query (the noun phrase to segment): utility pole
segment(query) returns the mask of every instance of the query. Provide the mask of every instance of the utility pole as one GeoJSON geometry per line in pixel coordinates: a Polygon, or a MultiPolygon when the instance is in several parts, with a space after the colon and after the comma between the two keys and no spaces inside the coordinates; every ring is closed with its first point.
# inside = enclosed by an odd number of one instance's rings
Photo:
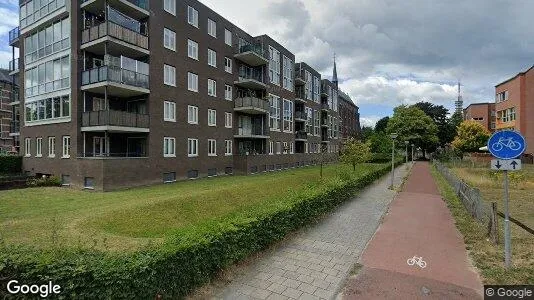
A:
{"type": "Polygon", "coordinates": [[[511,237],[509,217],[509,193],[508,188],[509,190],[508,172],[506,169],[504,172],[504,200],[505,218],[504,223],[505,229],[504,227],[505,253],[505,265],[506,269],[509,269],[511,265],[511,237]]]}
{"type": "Polygon", "coordinates": [[[395,140],[398,136],[398,134],[397,133],[393,133],[389,136],[392,138],[392,161],[391,178],[391,182],[390,189],[393,189],[394,187],[394,160],[395,144],[395,140]]]}
{"type": "Polygon", "coordinates": [[[408,149],[409,141],[405,141],[405,146],[407,147],[405,147],[406,163],[406,169],[408,169],[408,149]]]}

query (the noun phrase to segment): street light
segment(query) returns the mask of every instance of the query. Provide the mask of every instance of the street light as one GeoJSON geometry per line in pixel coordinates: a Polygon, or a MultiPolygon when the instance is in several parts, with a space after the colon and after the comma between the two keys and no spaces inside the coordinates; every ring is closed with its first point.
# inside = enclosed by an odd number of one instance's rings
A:
{"type": "Polygon", "coordinates": [[[405,141],[406,149],[405,148],[406,153],[405,151],[406,157],[406,170],[408,167],[408,146],[410,143],[409,141],[405,141]]]}
{"type": "Polygon", "coordinates": [[[394,154],[395,144],[395,140],[398,136],[398,134],[397,133],[393,133],[389,136],[392,138],[392,164],[391,179],[391,183],[390,188],[393,189],[394,187],[394,154]]]}
{"type": "Polygon", "coordinates": [[[412,154],[412,166],[414,162],[414,145],[412,142],[411,146],[412,154]]]}

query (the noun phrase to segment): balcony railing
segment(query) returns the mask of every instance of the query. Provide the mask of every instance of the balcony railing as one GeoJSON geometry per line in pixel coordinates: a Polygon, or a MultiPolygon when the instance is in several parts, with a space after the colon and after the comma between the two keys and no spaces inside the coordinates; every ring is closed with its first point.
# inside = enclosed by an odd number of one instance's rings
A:
{"type": "Polygon", "coordinates": [[[303,87],[300,87],[295,90],[296,95],[296,99],[300,99],[305,101],[306,99],[306,95],[305,91],[303,87]]]}
{"type": "Polygon", "coordinates": [[[82,112],[82,127],[105,126],[117,126],[124,127],[145,128],[149,128],[149,115],[126,112],[127,111],[106,110],[98,111],[82,112]]]}
{"type": "Polygon", "coordinates": [[[302,85],[306,83],[305,75],[305,71],[302,69],[298,69],[300,70],[296,70],[295,75],[295,83],[298,85],[302,85]]]}
{"type": "Polygon", "coordinates": [[[255,80],[262,83],[265,83],[264,78],[264,74],[263,70],[254,68],[252,68],[245,66],[241,66],[239,69],[239,77],[243,79],[250,79],[255,80]]]}
{"type": "Polygon", "coordinates": [[[331,89],[331,87],[327,84],[325,82],[321,82],[321,94],[324,96],[329,96],[329,89],[331,89]]]}
{"type": "Polygon", "coordinates": [[[269,136],[269,128],[258,126],[254,126],[250,127],[244,127],[238,128],[238,131],[237,135],[245,137],[250,136],[269,136]]]}
{"type": "Polygon", "coordinates": [[[306,112],[300,111],[296,111],[295,114],[295,119],[307,120],[307,116],[306,112]]]}
{"type": "Polygon", "coordinates": [[[235,106],[235,108],[254,108],[269,111],[270,107],[269,102],[266,100],[258,98],[252,97],[246,97],[242,98],[237,98],[234,100],[235,106]]]}
{"type": "Polygon", "coordinates": [[[16,27],[10,31],[9,32],[9,43],[10,45],[19,38],[20,34],[20,32],[19,27],[16,27]]]}
{"type": "Polygon", "coordinates": [[[98,153],[88,152],[82,153],[82,157],[88,158],[103,159],[114,159],[114,158],[118,159],[123,158],[146,158],[147,156],[146,152],[140,151],[142,152],[134,152],[112,153],[98,153]]]}
{"type": "Polygon", "coordinates": [[[296,139],[299,140],[307,140],[308,138],[308,133],[305,131],[298,131],[296,134],[296,139]]]}
{"type": "Polygon", "coordinates": [[[329,110],[330,108],[330,107],[328,103],[321,103],[321,109],[324,110],[329,110]]]}
{"type": "Polygon", "coordinates": [[[142,34],[117,24],[110,21],[108,21],[93,27],[91,27],[82,31],[82,45],[89,42],[93,41],[106,36],[110,36],[118,39],[127,43],[140,47],[144,49],[148,49],[149,45],[148,36],[142,34]]]}
{"type": "MultiPolygon", "coordinates": [[[[147,0],[125,0],[128,2],[143,9],[148,10],[149,8],[149,1],[147,0]]],[[[83,3],[91,0],[81,0],[82,4],[83,3]]]]}
{"type": "Polygon", "coordinates": [[[11,72],[17,70],[19,70],[19,58],[16,58],[16,59],[9,61],[9,71],[11,72]]]}
{"type": "Polygon", "coordinates": [[[149,87],[149,75],[138,73],[130,70],[122,69],[118,67],[106,66],[95,68],[88,70],[82,72],[82,86],[85,85],[92,84],[105,81],[109,81],[132,86],[148,89],[149,87]]]}
{"type": "Polygon", "coordinates": [[[244,54],[242,53],[252,52],[266,59],[268,59],[268,55],[266,49],[265,50],[261,44],[245,44],[237,47],[236,55],[237,54],[244,54]]]}
{"type": "Polygon", "coordinates": [[[13,133],[19,133],[20,131],[20,121],[13,120],[12,122],[11,120],[11,128],[10,132],[13,133]]]}

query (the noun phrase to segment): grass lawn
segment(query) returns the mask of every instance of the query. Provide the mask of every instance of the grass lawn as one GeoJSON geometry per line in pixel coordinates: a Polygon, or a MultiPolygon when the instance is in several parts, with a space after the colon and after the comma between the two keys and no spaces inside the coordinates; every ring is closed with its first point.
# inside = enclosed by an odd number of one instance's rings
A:
{"type": "Polygon", "coordinates": [[[153,186],[106,193],[96,193],[64,188],[36,188],[4,191],[0,191],[0,241],[9,244],[26,244],[41,248],[62,246],[69,247],[93,247],[97,249],[112,251],[127,251],[137,249],[147,244],[162,242],[167,235],[178,229],[201,224],[207,221],[245,212],[257,206],[271,205],[290,193],[309,188],[319,187],[329,180],[337,178],[347,172],[357,176],[379,169],[383,164],[364,164],[357,166],[356,172],[352,173],[352,168],[344,165],[329,165],[324,168],[324,177],[321,181],[318,166],[252,176],[231,176],[180,182],[174,184],[153,186]]]}
{"type": "MultiPolygon", "coordinates": [[[[499,245],[495,246],[486,239],[487,229],[472,219],[447,183],[434,169],[434,175],[438,180],[442,195],[446,198],[456,220],[458,228],[463,234],[471,255],[480,270],[485,284],[534,284],[534,236],[511,222],[512,242],[512,256],[513,268],[507,271],[504,267],[504,246],[503,242],[504,232],[503,219],[499,217],[499,245]]],[[[524,166],[524,170],[511,175],[512,182],[510,190],[510,215],[529,226],[534,229],[534,166],[524,166]]],[[[479,188],[484,200],[488,202],[496,202],[500,211],[504,211],[502,177],[490,171],[489,166],[474,168],[462,164],[449,167],[459,176],[472,186],[479,188]]]]}

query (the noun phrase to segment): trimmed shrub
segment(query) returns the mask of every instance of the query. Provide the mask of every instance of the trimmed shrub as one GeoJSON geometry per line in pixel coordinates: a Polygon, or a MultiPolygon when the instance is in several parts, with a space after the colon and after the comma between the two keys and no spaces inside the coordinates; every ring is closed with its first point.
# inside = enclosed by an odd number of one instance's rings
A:
{"type": "Polygon", "coordinates": [[[211,220],[198,226],[179,229],[172,233],[162,245],[154,246],[132,253],[107,253],[94,250],[61,249],[44,251],[38,251],[26,247],[2,245],[0,239],[0,285],[12,279],[34,283],[51,281],[62,286],[61,297],[83,299],[150,299],[160,294],[166,298],[182,298],[197,287],[206,283],[222,269],[264,248],[319,216],[329,211],[352,196],[354,192],[368,185],[390,171],[386,165],[371,169],[362,175],[346,173],[319,186],[311,186],[303,192],[289,192],[283,199],[279,199],[240,214],[232,215],[222,219],[211,220]]]}
{"type": "Polygon", "coordinates": [[[27,186],[32,187],[36,187],[57,186],[61,186],[61,180],[59,177],[55,176],[42,176],[44,177],[39,177],[31,178],[27,180],[27,186]]]}
{"type": "Polygon", "coordinates": [[[12,156],[10,155],[6,156],[0,155],[0,174],[17,174],[22,173],[22,157],[20,156],[12,156]]]}

